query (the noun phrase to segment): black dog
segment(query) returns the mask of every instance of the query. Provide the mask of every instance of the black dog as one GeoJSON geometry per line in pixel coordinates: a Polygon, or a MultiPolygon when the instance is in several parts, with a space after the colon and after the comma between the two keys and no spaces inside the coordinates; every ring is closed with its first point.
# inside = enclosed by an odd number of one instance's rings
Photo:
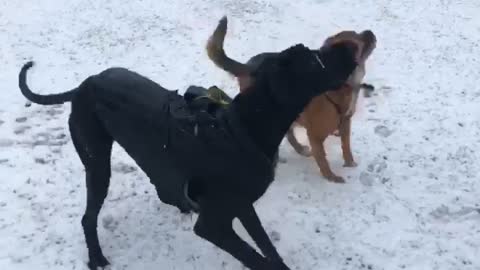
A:
{"type": "Polygon", "coordinates": [[[46,105],[72,102],[69,123],[72,140],[86,170],[87,206],[82,222],[89,254],[89,268],[95,269],[109,264],[100,247],[96,228],[98,215],[108,190],[110,175],[110,155],[113,141],[117,141],[148,176],[156,188],[158,196],[163,202],[177,207],[184,211],[194,211],[200,213],[193,232],[232,255],[250,269],[288,269],[274,247],[257,216],[253,203],[263,195],[274,178],[275,163],[274,158],[282,139],[292,123],[313,97],[329,89],[334,89],[343,84],[356,66],[354,56],[356,48],[341,43],[318,53],[299,44],[282,52],[276,57],[262,63],[254,74],[255,81],[250,90],[236,96],[229,106],[218,111],[215,117],[203,111],[192,110],[183,97],[134,72],[120,68],[111,68],[88,78],[76,88],[65,93],[49,95],[39,95],[32,92],[26,84],[26,72],[34,63],[26,63],[19,73],[19,85],[24,96],[35,103],[46,105]],[[232,227],[232,220],[237,216],[264,255],[258,253],[235,233],[232,227]]]}

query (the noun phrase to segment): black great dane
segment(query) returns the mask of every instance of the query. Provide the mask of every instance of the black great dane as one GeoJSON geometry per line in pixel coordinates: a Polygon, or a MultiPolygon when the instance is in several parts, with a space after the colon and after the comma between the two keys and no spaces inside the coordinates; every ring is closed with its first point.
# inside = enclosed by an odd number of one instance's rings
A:
{"type": "Polygon", "coordinates": [[[267,235],[252,204],[263,195],[273,180],[279,146],[288,129],[312,98],[330,89],[336,89],[345,82],[357,65],[354,59],[357,48],[354,44],[341,43],[319,51],[311,50],[301,44],[290,47],[260,65],[251,75],[254,81],[249,90],[235,96],[230,105],[218,109],[214,115],[203,110],[193,109],[186,100],[175,91],[169,91],[146,77],[123,68],[111,68],[87,78],[77,88],[60,94],[40,95],[32,92],[26,84],[26,74],[33,62],[26,63],[19,73],[19,86],[24,96],[32,102],[44,105],[60,104],[71,101],[71,113],[69,117],[69,127],[73,143],[86,171],[87,205],[82,221],[89,257],[88,265],[92,270],[110,264],[102,253],[97,234],[97,219],[108,190],[111,173],[111,149],[114,141],[119,143],[151,180],[161,201],[177,207],[183,212],[195,211],[199,214],[194,229],[195,234],[214,244],[240,261],[247,267],[254,270],[284,270],[288,269],[267,235]],[[233,231],[232,220],[238,217],[263,254],[258,253],[233,231]]]}

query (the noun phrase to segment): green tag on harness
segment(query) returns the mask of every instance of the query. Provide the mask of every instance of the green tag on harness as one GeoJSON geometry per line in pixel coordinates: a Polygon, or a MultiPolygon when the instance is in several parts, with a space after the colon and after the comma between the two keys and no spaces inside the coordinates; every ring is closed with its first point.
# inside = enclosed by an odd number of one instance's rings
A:
{"type": "Polygon", "coordinates": [[[208,88],[206,94],[207,95],[198,96],[195,100],[202,98],[207,98],[214,102],[215,103],[224,106],[226,106],[230,104],[232,100],[223,90],[215,86],[211,86],[213,87],[208,88]]]}

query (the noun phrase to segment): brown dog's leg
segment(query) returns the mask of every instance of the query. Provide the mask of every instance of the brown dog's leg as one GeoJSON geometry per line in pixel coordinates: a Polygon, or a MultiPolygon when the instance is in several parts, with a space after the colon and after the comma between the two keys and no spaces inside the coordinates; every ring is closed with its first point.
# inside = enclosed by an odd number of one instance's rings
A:
{"type": "Polygon", "coordinates": [[[288,131],[287,134],[287,139],[296,152],[301,155],[304,156],[308,157],[312,155],[312,154],[308,146],[303,145],[299,143],[295,136],[294,131],[294,129],[293,124],[288,131]]]}
{"type": "Polygon", "coordinates": [[[315,159],[318,165],[323,176],[329,181],[339,183],[345,183],[344,179],[341,177],[336,175],[331,171],[330,167],[326,158],[326,155],[323,144],[326,138],[316,138],[316,137],[309,134],[309,140],[312,148],[312,152],[315,159]]]}
{"type": "Polygon", "coordinates": [[[348,117],[342,120],[339,128],[341,140],[341,145],[343,154],[344,162],[345,160],[344,167],[356,167],[357,165],[354,160],[353,155],[351,151],[350,139],[351,133],[351,119],[352,118],[348,117]]]}

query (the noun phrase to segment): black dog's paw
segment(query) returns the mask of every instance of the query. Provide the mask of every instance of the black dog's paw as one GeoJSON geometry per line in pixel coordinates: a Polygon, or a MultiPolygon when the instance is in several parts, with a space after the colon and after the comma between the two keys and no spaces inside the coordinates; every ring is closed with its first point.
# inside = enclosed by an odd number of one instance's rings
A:
{"type": "Polygon", "coordinates": [[[88,266],[90,270],[94,270],[103,269],[107,266],[110,265],[109,261],[102,255],[98,256],[97,257],[99,258],[92,259],[88,262],[88,266]]]}
{"type": "Polygon", "coordinates": [[[274,260],[269,260],[269,264],[266,270],[290,270],[290,268],[283,262],[284,261],[280,259],[276,259],[274,260]]]}

